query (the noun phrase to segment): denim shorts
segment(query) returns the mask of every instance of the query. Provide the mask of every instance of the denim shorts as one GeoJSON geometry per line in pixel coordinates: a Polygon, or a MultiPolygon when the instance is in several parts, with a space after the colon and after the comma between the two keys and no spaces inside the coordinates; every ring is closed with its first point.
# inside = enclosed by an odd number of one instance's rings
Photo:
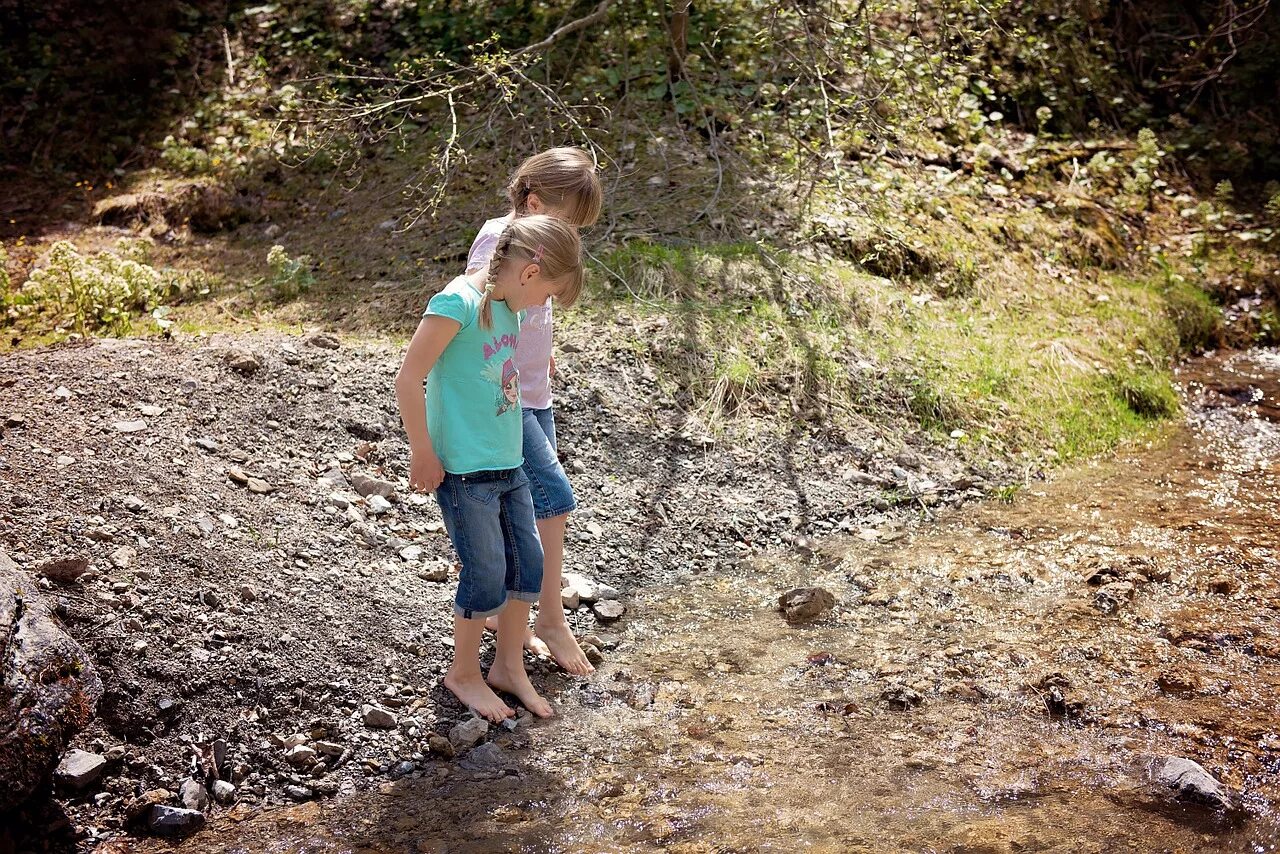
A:
{"type": "Polygon", "coordinates": [[[499,612],[509,598],[532,603],[538,601],[543,575],[543,553],[536,529],[528,480],[520,468],[503,471],[489,471],[460,475],[447,473],[436,493],[445,525],[462,566],[455,602],[455,614],[467,619],[485,618],[499,612]]]}
{"type": "Polygon", "coordinates": [[[571,485],[557,455],[557,444],[553,410],[549,408],[541,409],[524,408],[523,413],[523,471],[529,481],[536,518],[545,519],[567,514],[576,509],[576,502],[571,485]]]}

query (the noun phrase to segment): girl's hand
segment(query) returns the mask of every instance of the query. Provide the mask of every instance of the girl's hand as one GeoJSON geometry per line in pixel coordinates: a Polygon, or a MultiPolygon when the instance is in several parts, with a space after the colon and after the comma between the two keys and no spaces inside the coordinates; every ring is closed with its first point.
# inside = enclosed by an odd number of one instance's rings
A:
{"type": "Polygon", "coordinates": [[[409,477],[409,485],[414,491],[430,493],[437,489],[444,478],[444,471],[438,456],[432,451],[418,451],[411,453],[411,463],[409,477]]]}
{"type": "Polygon", "coordinates": [[[557,372],[556,364],[555,360],[554,355],[550,356],[549,371],[549,376],[555,376],[557,372]]]}

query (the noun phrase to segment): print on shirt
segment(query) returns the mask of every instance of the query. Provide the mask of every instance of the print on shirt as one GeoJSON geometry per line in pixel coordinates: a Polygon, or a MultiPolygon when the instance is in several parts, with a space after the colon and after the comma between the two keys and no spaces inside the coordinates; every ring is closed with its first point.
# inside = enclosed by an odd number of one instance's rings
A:
{"type": "MultiPolygon", "coordinates": [[[[519,374],[512,357],[508,357],[499,366],[497,360],[489,361],[483,372],[484,378],[495,386],[496,398],[496,415],[501,415],[520,406],[519,374]]],[[[489,344],[484,346],[487,354],[496,355],[497,349],[490,350],[489,344]]]]}

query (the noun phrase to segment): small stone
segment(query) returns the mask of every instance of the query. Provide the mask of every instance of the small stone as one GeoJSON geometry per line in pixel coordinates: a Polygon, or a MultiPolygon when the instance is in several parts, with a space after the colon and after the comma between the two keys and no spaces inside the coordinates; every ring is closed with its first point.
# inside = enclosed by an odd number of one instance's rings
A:
{"type": "Polygon", "coordinates": [[[227,471],[227,475],[230,480],[236,484],[245,485],[249,482],[249,476],[243,470],[237,467],[230,467],[227,471]]]}
{"type": "Polygon", "coordinates": [[[407,562],[416,562],[422,559],[424,551],[421,546],[413,545],[409,545],[399,549],[399,555],[401,559],[407,562]]]}
{"type": "Polygon", "coordinates": [[[76,791],[82,791],[97,781],[106,767],[108,761],[100,754],[74,749],[65,755],[55,770],[55,780],[60,785],[76,791]]]}
{"type": "Polygon", "coordinates": [[[428,740],[429,751],[444,758],[453,758],[456,754],[453,744],[449,739],[441,735],[432,733],[428,740]]]}
{"type": "Polygon", "coordinates": [[[587,660],[594,666],[600,666],[604,661],[604,655],[598,647],[589,643],[583,643],[582,648],[587,660]]]}
{"type": "Polygon", "coordinates": [[[616,599],[596,601],[592,607],[597,619],[603,622],[612,622],[622,617],[626,611],[625,605],[616,599]]]}
{"type": "Polygon", "coordinates": [[[179,789],[179,797],[185,808],[202,812],[208,808],[209,802],[209,795],[204,786],[195,780],[187,779],[182,782],[179,789]]]}
{"type": "Polygon", "coordinates": [[[322,331],[313,333],[304,339],[305,344],[321,349],[332,350],[338,350],[341,346],[341,342],[337,335],[329,332],[322,331]]]}
{"type": "Polygon", "coordinates": [[[131,512],[138,513],[144,512],[148,507],[139,497],[132,495],[125,495],[122,499],[122,504],[125,509],[131,512]]]}
{"type": "Polygon", "coordinates": [[[201,449],[207,452],[215,452],[219,450],[219,444],[213,439],[206,437],[196,438],[195,444],[201,449]]]}
{"type": "Polygon", "coordinates": [[[134,433],[146,430],[148,426],[146,420],[136,420],[132,421],[119,421],[113,423],[113,428],[116,432],[123,433],[134,433]]]}
{"type": "Polygon", "coordinates": [[[55,389],[54,396],[56,399],[65,401],[70,399],[73,395],[72,391],[68,388],[64,386],[60,386],[55,389]]]}
{"type": "Polygon", "coordinates": [[[148,815],[152,807],[158,804],[162,804],[170,799],[172,795],[167,789],[157,788],[148,791],[143,794],[128,801],[124,808],[124,814],[126,821],[132,823],[140,820],[148,815]]]}
{"type": "Polygon", "coordinates": [[[395,485],[388,481],[381,480],[365,473],[356,472],[350,477],[351,484],[357,493],[366,498],[376,495],[389,500],[395,494],[395,485]]]}
{"type": "Polygon", "coordinates": [[[225,780],[215,780],[212,786],[212,792],[214,800],[218,803],[225,806],[230,804],[234,801],[237,791],[236,786],[225,780]]]}
{"type": "Polygon", "coordinates": [[[395,715],[382,707],[371,705],[361,706],[361,717],[366,726],[378,728],[394,728],[398,724],[395,715]]]}
{"type": "Polygon", "coordinates": [[[321,486],[333,490],[347,490],[350,486],[346,477],[340,467],[334,466],[329,469],[319,476],[318,481],[321,486]]]}
{"type": "Polygon", "coordinates": [[[340,757],[345,751],[345,746],[334,742],[319,740],[313,743],[316,751],[327,756],[336,757],[340,757]]]}
{"type": "Polygon", "coordinates": [[[456,725],[450,730],[448,738],[456,751],[472,747],[485,738],[489,730],[489,724],[484,718],[472,717],[456,725]]]}
{"type": "Polygon", "coordinates": [[[1220,575],[1209,579],[1206,583],[1206,589],[1212,594],[1224,596],[1231,596],[1237,591],[1238,586],[1234,579],[1228,576],[1220,575]]]}
{"type": "Polygon", "coordinates": [[[297,767],[310,767],[316,761],[317,751],[305,745],[300,744],[294,746],[287,751],[285,755],[286,760],[291,764],[297,767]]]}
{"type": "Polygon", "coordinates": [[[570,611],[575,610],[579,607],[581,602],[579,592],[574,588],[570,587],[562,589],[561,595],[562,607],[570,611]]]}
{"type": "Polygon", "coordinates": [[[617,589],[607,584],[599,583],[596,590],[598,600],[606,600],[619,598],[620,594],[617,589]]]}
{"type": "Polygon", "coordinates": [[[1108,615],[1115,614],[1127,603],[1132,600],[1134,593],[1134,586],[1131,582],[1123,581],[1118,581],[1101,586],[1096,593],[1094,598],[1095,606],[1104,614],[1108,615]]]}
{"type": "Polygon", "coordinates": [[[148,819],[148,826],[151,832],[157,836],[178,837],[190,835],[204,826],[205,817],[202,812],[190,809],[173,807],[162,804],[156,804],[151,807],[148,819]]]}
{"type": "Polygon", "coordinates": [[[260,494],[268,494],[275,491],[275,487],[260,478],[250,477],[247,480],[247,488],[251,493],[260,494]]]}
{"type": "Polygon", "coordinates": [[[247,604],[256,601],[258,597],[253,587],[246,585],[242,585],[238,590],[241,601],[247,604]]]}
{"type": "Polygon", "coordinates": [[[448,582],[450,570],[450,564],[445,561],[438,561],[424,568],[418,572],[418,577],[425,581],[436,583],[448,582]]]}
{"type": "Polygon", "coordinates": [[[127,569],[133,564],[137,556],[136,550],[127,546],[123,546],[111,553],[110,560],[114,566],[120,569],[127,569]]]}
{"type": "Polygon", "coordinates": [[[562,587],[571,588],[577,591],[581,603],[590,604],[599,599],[599,586],[596,582],[585,576],[577,573],[564,573],[562,587]]]}
{"type": "Polygon", "coordinates": [[[76,557],[47,559],[37,564],[34,568],[34,573],[45,577],[52,581],[62,584],[74,582],[88,570],[89,562],[88,557],[76,557]]]}
{"type": "Polygon", "coordinates": [[[296,801],[307,801],[312,799],[315,795],[314,791],[310,788],[299,785],[289,785],[284,788],[284,792],[287,796],[296,801]]]}
{"type": "Polygon", "coordinates": [[[378,495],[372,495],[366,499],[366,504],[369,512],[376,516],[384,515],[392,509],[391,503],[384,498],[378,495]]]}
{"type": "Polygon", "coordinates": [[[795,588],[783,594],[779,599],[778,606],[788,621],[799,621],[817,618],[835,606],[835,600],[833,594],[823,588],[817,587],[795,588]]]}
{"type": "Polygon", "coordinates": [[[244,347],[235,347],[228,352],[225,357],[225,362],[229,368],[245,375],[253,374],[262,367],[261,362],[253,352],[244,347]]]}

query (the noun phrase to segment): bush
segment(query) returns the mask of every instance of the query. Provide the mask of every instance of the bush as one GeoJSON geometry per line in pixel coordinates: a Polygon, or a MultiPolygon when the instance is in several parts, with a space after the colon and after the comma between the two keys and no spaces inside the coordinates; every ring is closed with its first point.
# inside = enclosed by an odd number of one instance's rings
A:
{"type": "Polygon", "coordinates": [[[99,330],[114,334],[128,334],[135,314],[148,312],[173,293],[176,285],[150,265],[106,251],[90,256],[81,255],[73,244],[66,241],[56,242],[42,265],[33,270],[14,303],[30,311],[51,313],[59,325],[70,325],[81,334],[99,330]]]}
{"type": "Polygon", "coordinates": [[[309,288],[315,281],[310,268],[311,260],[308,256],[290,257],[282,245],[273,245],[268,253],[267,261],[270,272],[267,283],[277,299],[286,300],[294,298],[309,288]]]}

